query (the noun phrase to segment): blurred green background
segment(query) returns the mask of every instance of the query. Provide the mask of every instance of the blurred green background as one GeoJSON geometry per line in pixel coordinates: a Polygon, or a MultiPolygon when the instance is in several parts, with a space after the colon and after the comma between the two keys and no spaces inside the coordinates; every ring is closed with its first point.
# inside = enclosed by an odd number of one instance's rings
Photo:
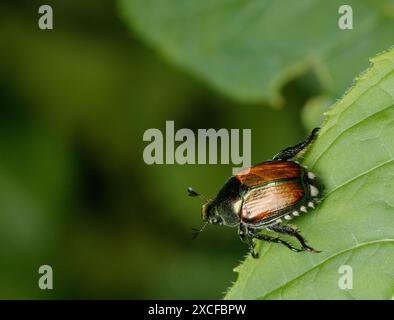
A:
{"type": "Polygon", "coordinates": [[[240,104],[216,92],[202,81],[170,63],[155,50],[146,45],[122,20],[116,2],[109,0],[85,1],[46,1],[54,8],[54,30],[42,31],[37,27],[39,1],[2,1],[0,6],[1,43],[0,64],[0,298],[158,298],[163,299],[220,298],[236,276],[232,270],[246,254],[246,247],[241,244],[234,229],[210,226],[196,241],[191,241],[191,227],[200,226],[200,200],[187,197],[186,190],[189,185],[208,196],[214,195],[231,173],[232,165],[145,165],[141,154],[147,143],[142,141],[143,132],[150,128],[165,129],[165,120],[175,120],[175,128],[252,128],[252,163],[268,159],[281,149],[297,142],[309,131],[303,125],[301,108],[322,91],[313,73],[307,72],[282,88],[285,104],[280,110],[261,104],[240,104]],[[41,291],[37,286],[39,265],[50,264],[54,271],[54,290],[41,291]]]}

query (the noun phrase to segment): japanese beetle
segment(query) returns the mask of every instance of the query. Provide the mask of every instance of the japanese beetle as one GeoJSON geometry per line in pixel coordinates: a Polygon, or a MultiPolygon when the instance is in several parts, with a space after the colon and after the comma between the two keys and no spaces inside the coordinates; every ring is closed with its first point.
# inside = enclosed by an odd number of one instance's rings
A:
{"type": "MultiPolygon", "coordinates": [[[[306,244],[306,240],[301,235],[296,227],[282,223],[291,219],[312,208],[320,201],[321,186],[318,182],[315,175],[297,162],[291,160],[308,146],[317,135],[319,128],[315,128],[307,139],[297,145],[285,149],[276,155],[272,161],[266,161],[243,170],[228,180],[214,199],[206,200],[202,207],[202,215],[203,225],[200,230],[194,229],[196,237],[207,224],[215,224],[238,227],[238,233],[242,241],[248,244],[250,252],[255,259],[259,256],[254,249],[256,239],[272,242],[279,243],[296,252],[304,251],[319,252],[306,244]],[[282,239],[259,233],[262,229],[266,229],[295,237],[301,243],[301,248],[297,248],[282,239]]],[[[190,196],[200,196],[190,187],[188,191],[190,196]]]]}

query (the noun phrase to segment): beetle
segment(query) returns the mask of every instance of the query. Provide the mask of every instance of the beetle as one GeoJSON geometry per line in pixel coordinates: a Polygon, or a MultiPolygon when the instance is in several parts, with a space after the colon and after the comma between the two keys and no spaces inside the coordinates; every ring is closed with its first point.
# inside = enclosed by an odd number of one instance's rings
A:
{"type": "MultiPolygon", "coordinates": [[[[307,245],[306,241],[296,227],[283,223],[315,207],[320,202],[322,186],[315,174],[293,159],[308,147],[314,141],[320,128],[315,128],[305,140],[291,147],[286,148],[274,156],[272,160],[263,162],[246,169],[242,170],[235,175],[230,177],[218,193],[216,197],[205,201],[201,212],[203,224],[199,230],[194,229],[194,238],[204,229],[207,224],[218,225],[224,225],[232,227],[238,227],[238,234],[242,242],[246,243],[252,256],[257,259],[258,255],[255,251],[255,239],[282,244],[293,251],[298,252],[304,251],[315,252],[320,252],[307,245]],[[288,235],[296,238],[302,247],[298,249],[288,242],[279,238],[260,233],[263,230],[270,230],[280,234],[288,235]]],[[[188,189],[189,196],[202,196],[190,187],[188,189]]]]}

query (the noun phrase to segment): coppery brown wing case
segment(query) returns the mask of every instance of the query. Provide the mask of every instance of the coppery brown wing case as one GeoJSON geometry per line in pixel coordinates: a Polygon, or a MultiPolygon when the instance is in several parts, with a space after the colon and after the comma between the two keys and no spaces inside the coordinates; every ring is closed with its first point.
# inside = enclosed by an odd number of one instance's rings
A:
{"type": "Polygon", "coordinates": [[[284,179],[290,179],[300,177],[302,167],[295,162],[287,161],[272,161],[268,162],[264,162],[239,172],[236,177],[242,184],[248,187],[253,187],[277,180],[284,179]]]}
{"type": "Polygon", "coordinates": [[[236,177],[244,186],[248,187],[248,191],[244,195],[242,208],[240,212],[240,217],[242,221],[253,223],[260,222],[269,222],[281,216],[281,212],[286,215],[288,209],[298,204],[305,198],[306,192],[305,187],[302,182],[302,173],[303,169],[299,164],[289,161],[271,161],[262,163],[252,167],[248,170],[241,171],[236,177]]]}
{"type": "Polygon", "coordinates": [[[256,222],[264,218],[268,222],[278,217],[277,213],[284,209],[294,206],[305,197],[305,190],[300,180],[297,181],[283,181],[279,183],[270,183],[251,190],[245,195],[241,213],[240,212],[242,221],[256,222]]]}

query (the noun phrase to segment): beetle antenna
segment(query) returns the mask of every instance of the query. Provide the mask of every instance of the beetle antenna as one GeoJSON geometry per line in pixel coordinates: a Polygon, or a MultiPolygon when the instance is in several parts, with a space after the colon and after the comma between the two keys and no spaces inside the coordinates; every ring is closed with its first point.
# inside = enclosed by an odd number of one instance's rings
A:
{"type": "Polygon", "coordinates": [[[209,222],[205,222],[201,227],[200,229],[192,228],[192,240],[196,239],[196,238],[204,229],[208,223],[209,222]]]}
{"type": "Polygon", "coordinates": [[[189,187],[188,187],[187,191],[189,196],[192,197],[199,197],[203,199],[205,203],[206,201],[207,203],[207,198],[203,195],[195,191],[193,188],[189,187]]]}
{"type": "Polygon", "coordinates": [[[194,197],[200,196],[200,194],[195,191],[192,187],[188,187],[187,191],[189,196],[194,197]]]}
{"type": "MultiPolygon", "coordinates": [[[[206,203],[208,201],[206,197],[200,194],[190,187],[188,187],[187,191],[189,196],[192,197],[198,197],[202,198],[206,203]]],[[[205,224],[204,222],[200,228],[201,229],[192,228],[192,240],[196,239],[196,238],[205,228],[208,223],[206,220],[205,224]]]]}

